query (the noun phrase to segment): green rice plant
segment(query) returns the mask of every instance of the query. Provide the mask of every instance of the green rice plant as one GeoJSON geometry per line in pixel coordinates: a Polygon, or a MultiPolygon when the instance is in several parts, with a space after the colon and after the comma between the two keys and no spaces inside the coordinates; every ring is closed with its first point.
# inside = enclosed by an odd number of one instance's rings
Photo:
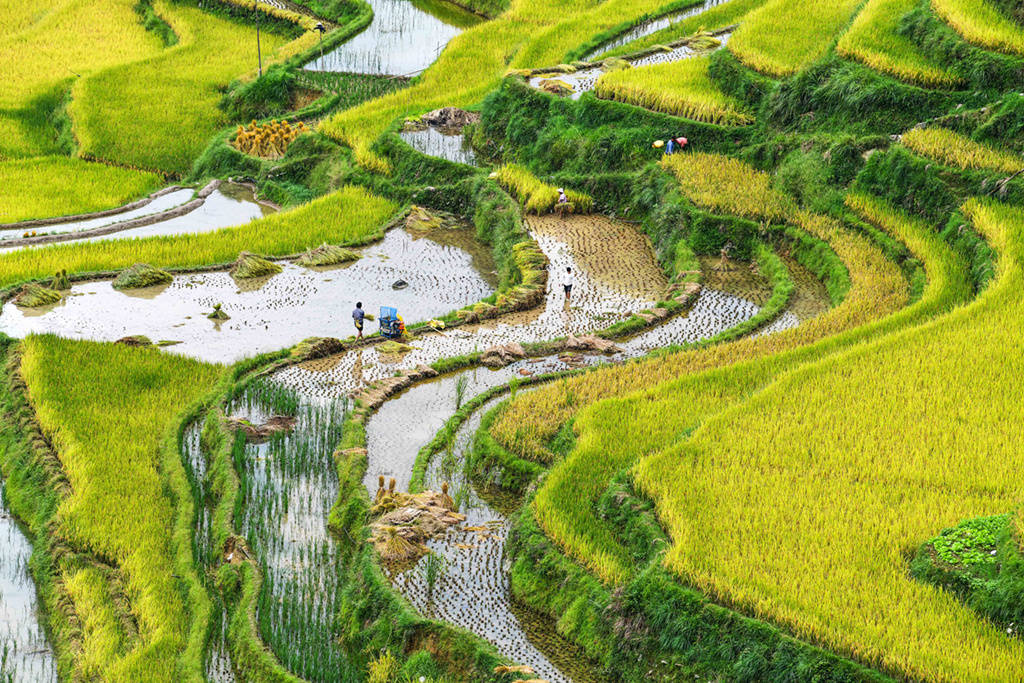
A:
{"type": "Polygon", "coordinates": [[[690,437],[641,461],[635,472],[638,485],[652,497],[673,541],[665,565],[711,595],[786,626],[798,635],[914,679],[972,681],[1016,678],[1024,664],[1024,644],[944,591],[908,577],[905,552],[942,528],[966,518],[995,514],[1019,505],[1021,454],[1016,438],[1006,439],[1005,425],[1022,422],[1021,404],[1013,396],[1024,353],[1016,325],[1024,310],[1024,208],[971,198],[961,210],[999,253],[998,278],[977,299],[919,326],[905,329],[784,373],[756,395],[703,421],[690,437]]]}
{"type": "Polygon", "coordinates": [[[299,253],[313,244],[331,243],[348,245],[361,244],[380,236],[383,223],[397,211],[397,205],[357,187],[347,186],[339,190],[300,207],[268,216],[244,225],[222,229],[209,233],[87,243],[65,243],[38,249],[26,249],[0,254],[0,289],[25,281],[42,278],[62,269],[74,274],[122,269],[141,262],[160,268],[185,268],[232,263],[240,252],[248,250],[271,256],[282,256],[299,253]]]}
{"type": "Polygon", "coordinates": [[[601,76],[596,83],[595,92],[598,96],[700,121],[729,125],[740,125],[752,123],[754,118],[739,101],[723,93],[708,74],[709,56],[699,56],[684,60],[609,72],[601,76]]]}
{"type": "Polygon", "coordinates": [[[901,136],[901,143],[913,152],[946,165],[962,169],[979,169],[1005,173],[1017,173],[1024,170],[1024,157],[977,142],[959,133],[941,127],[914,128],[901,136]]]}
{"type": "Polygon", "coordinates": [[[297,25],[307,31],[313,31],[315,26],[318,22],[312,17],[269,2],[248,0],[221,0],[221,1],[244,10],[255,10],[276,19],[280,19],[297,25]]]}
{"type": "Polygon", "coordinates": [[[148,287],[171,282],[173,277],[167,272],[142,263],[137,263],[120,273],[114,280],[112,284],[114,289],[131,289],[148,287]]]}
{"type": "Polygon", "coordinates": [[[457,412],[461,408],[465,395],[469,379],[467,375],[463,374],[456,379],[455,386],[455,408],[457,412]]]}
{"type": "MultiPolygon", "coordinates": [[[[872,198],[860,195],[850,200],[852,208],[904,241],[925,264],[929,279],[927,289],[914,305],[896,313],[906,299],[906,284],[892,263],[862,239],[842,230],[824,234],[850,270],[852,285],[846,298],[834,309],[791,330],[764,337],[747,338],[701,350],[688,350],[658,359],[587,374],[543,387],[512,402],[493,424],[492,431],[502,444],[524,457],[539,459],[565,423],[575,416],[576,448],[550,472],[534,501],[536,515],[548,536],[606,581],[623,581],[634,568],[630,555],[594,515],[591,504],[616,473],[636,462],[640,455],[680,437],[711,413],[742,400],[782,371],[921,321],[968,298],[972,293],[964,263],[925,225],[901,214],[872,198]],[[885,300],[884,309],[875,306],[885,300]]],[[[707,167],[694,166],[693,175],[704,173],[707,167]]],[[[721,177],[711,173],[708,182],[721,182],[721,177]]],[[[750,167],[744,174],[752,180],[750,167]]]]}
{"type": "Polygon", "coordinates": [[[0,73],[4,74],[4,86],[0,91],[0,157],[26,157],[56,153],[48,107],[54,103],[46,101],[55,90],[63,91],[74,76],[86,77],[100,70],[155,55],[164,47],[162,41],[139,25],[134,9],[138,0],[64,0],[59,2],[37,3],[7,2],[0,10],[0,73]]]}
{"type": "MultiPolygon", "coordinates": [[[[558,188],[541,181],[523,166],[516,164],[508,164],[497,170],[497,181],[517,197],[527,212],[539,214],[550,213],[555,210],[559,197],[558,188]]],[[[568,189],[565,190],[570,204],[569,212],[583,214],[591,211],[593,204],[592,198],[585,194],[568,189]]]]}
{"type": "Polygon", "coordinates": [[[1024,55],[1024,28],[1016,24],[1004,15],[988,0],[932,0],[932,6],[935,12],[965,39],[980,46],[1011,54],[1024,55]]]}
{"type": "Polygon", "coordinates": [[[897,32],[900,19],[918,5],[917,0],[869,0],[857,16],[850,28],[839,41],[836,49],[841,56],[857,60],[872,68],[910,82],[932,87],[948,87],[960,84],[962,79],[933,61],[927,56],[910,40],[897,32]]]}
{"type": "Polygon", "coordinates": [[[323,121],[320,128],[327,135],[352,147],[360,165],[377,172],[390,173],[389,161],[372,151],[372,145],[394,120],[421,114],[431,109],[446,106],[469,106],[478,102],[497,86],[504,74],[511,68],[536,68],[561,63],[567,53],[593,35],[649,13],[652,5],[647,0],[568,0],[512,0],[508,10],[495,19],[469,29],[453,39],[432,66],[423,73],[411,87],[339,113],[323,121]]]}
{"type": "MultiPolygon", "coordinates": [[[[165,18],[179,36],[178,44],[151,57],[107,69],[75,82],[69,111],[83,156],[113,161],[125,165],[182,175],[189,171],[214,134],[229,122],[218,106],[224,89],[234,78],[255,70],[254,28],[230,21],[188,6],[157,0],[154,6],[159,15],[165,18]]],[[[260,35],[265,64],[280,59],[294,47],[277,34],[265,32],[260,35]]]]}
{"type": "Polygon", "coordinates": [[[752,11],[764,4],[769,0],[729,0],[696,15],[677,22],[659,31],[603,53],[598,56],[603,57],[627,54],[676,41],[690,36],[699,31],[715,31],[740,22],[752,11]]]}
{"type": "Polygon", "coordinates": [[[767,75],[778,77],[788,76],[807,66],[825,54],[835,39],[848,23],[862,0],[821,0],[810,3],[799,0],[770,0],[746,16],[729,41],[728,48],[746,65],[767,75]]]}
{"type": "Polygon", "coordinates": [[[106,578],[99,569],[87,566],[64,576],[64,585],[82,623],[82,650],[75,667],[85,676],[99,678],[113,666],[128,642],[117,609],[112,601],[106,578]]]}
{"type": "Polygon", "coordinates": [[[0,177],[4,178],[0,186],[0,223],[7,223],[100,211],[117,207],[143,196],[156,189],[162,182],[160,175],[64,157],[51,156],[26,159],[0,160],[0,177]]]}
{"type": "Polygon", "coordinates": [[[113,563],[123,577],[124,593],[130,596],[131,612],[117,617],[137,622],[139,634],[132,641],[116,638],[94,575],[80,575],[72,593],[77,596],[76,611],[83,620],[95,619],[88,661],[99,669],[99,678],[119,680],[174,680],[179,678],[178,661],[189,644],[193,615],[184,569],[176,556],[175,507],[165,478],[175,476],[168,468],[181,467],[181,459],[162,457],[162,443],[183,412],[211,390],[224,369],[145,348],[66,340],[51,336],[31,336],[23,342],[22,372],[40,425],[51,440],[72,488],[55,517],[59,535],[72,547],[113,563]]]}

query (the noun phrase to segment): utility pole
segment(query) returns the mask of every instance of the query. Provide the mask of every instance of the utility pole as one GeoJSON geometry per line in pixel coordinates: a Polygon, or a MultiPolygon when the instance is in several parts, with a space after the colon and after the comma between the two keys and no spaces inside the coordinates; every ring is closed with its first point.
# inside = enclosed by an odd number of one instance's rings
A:
{"type": "Polygon", "coordinates": [[[262,62],[260,40],[260,24],[258,8],[258,0],[254,0],[254,12],[256,15],[256,32],[257,44],[258,64],[259,76],[262,76],[262,62]]]}
{"type": "Polygon", "coordinates": [[[321,71],[325,70],[324,69],[323,44],[322,46],[323,36],[327,28],[319,21],[314,28],[314,29],[318,31],[320,36],[320,43],[321,71]]]}

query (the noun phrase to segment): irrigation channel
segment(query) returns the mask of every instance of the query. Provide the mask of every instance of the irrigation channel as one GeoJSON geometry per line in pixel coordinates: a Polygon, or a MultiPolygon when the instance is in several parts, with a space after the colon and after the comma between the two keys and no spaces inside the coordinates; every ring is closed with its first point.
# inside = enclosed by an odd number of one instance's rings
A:
{"type": "MultiPolygon", "coordinates": [[[[332,452],[340,439],[340,428],[348,395],[374,380],[394,375],[396,371],[500,343],[534,341],[603,328],[655,303],[667,285],[646,239],[632,227],[600,217],[532,218],[527,223],[549,261],[553,287],[540,308],[491,321],[418,336],[407,354],[387,355],[370,346],[286,368],[254,384],[227,408],[227,414],[260,424],[276,413],[296,416],[295,429],[264,443],[250,443],[236,461],[245,499],[236,522],[265,576],[257,613],[263,638],[290,671],[312,681],[335,680],[345,654],[337,648],[332,630],[340,593],[335,542],[327,528],[327,517],[338,491],[332,452]],[[557,276],[570,265],[577,274],[571,305],[566,307],[557,276]]],[[[503,553],[509,518],[518,503],[474,487],[460,471],[467,444],[483,413],[481,409],[461,428],[453,454],[435,458],[428,473],[428,486],[451,480],[468,522],[429,544],[445,561],[439,579],[428,589],[423,564],[388,572],[395,586],[423,613],[472,630],[494,644],[505,657],[528,664],[549,681],[592,681],[582,656],[555,634],[551,622],[516,607],[510,597],[503,553]]],[[[691,310],[622,342],[614,355],[523,359],[499,370],[471,368],[419,384],[385,402],[366,425],[369,466],[365,483],[372,495],[379,475],[397,478],[401,490],[408,488],[414,458],[456,409],[456,397],[470,397],[516,378],[603,362],[621,362],[673,343],[699,340],[751,317],[770,294],[767,281],[744,268],[719,273],[709,270],[705,287],[691,310]]],[[[199,441],[199,424],[187,430],[183,454],[202,495],[207,464],[199,441]]],[[[800,290],[799,298],[818,303],[802,311],[823,310],[828,304],[820,282],[791,262],[800,290]]],[[[221,548],[211,548],[208,510],[197,516],[197,556],[211,567],[221,560],[221,548]]],[[[207,672],[212,680],[233,681],[222,636],[211,645],[207,672]]],[[[428,288],[409,287],[420,303],[409,307],[410,317],[425,318],[433,300],[447,295],[440,282],[428,288]]],[[[798,324],[800,316],[791,312],[788,325],[798,324]]]]}
{"type": "MultiPolygon", "coordinates": [[[[248,186],[225,181],[216,189],[196,208],[183,215],[178,215],[147,225],[80,239],[69,239],[59,244],[70,242],[85,242],[200,233],[209,232],[222,228],[246,223],[275,211],[270,205],[257,201],[248,186]]],[[[98,229],[111,228],[147,217],[170,211],[192,200],[195,193],[190,189],[180,189],[161,196],[141,208],[98,218],[93,218],[41,227],[34,230],[36,237],[47,235],[68,235],[82,233],[86,235],[98,229]]],[[[25,231],[0,230],[0,250],[22,248],[23,246],[8,246],[3,243],[25,237],[25,231]]],[[[47,248],[50,244],[39,244],[30,248],[47,248]]]]}
{"type": "Polygon", "coordinates": [[[310,71],[344,72],[376,75],[413,76],[429,67],[452,39],[464,30],[480,22],[482,18],[463,9],[439,0],[367,0],[373,11],[373,19],[366,29],[334,50],[306,64],[303,68],[310,71]]]}

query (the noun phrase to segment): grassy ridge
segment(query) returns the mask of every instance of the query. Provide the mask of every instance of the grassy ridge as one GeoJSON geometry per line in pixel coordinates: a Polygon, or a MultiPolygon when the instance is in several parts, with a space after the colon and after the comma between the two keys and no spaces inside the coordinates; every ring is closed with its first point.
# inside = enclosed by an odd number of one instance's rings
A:
{"type": "Polygon", "coordinates": [[[176,563],[172,521],[175,512],[161,470],[169,464],[160,458],[161,442],[180,414],[212,388],[224,368],[142,349],[67,340],[48,336],[27,338],[21,367],[40,423],[53,442],[73,490],[58,512],[58,524],[71,544],[117,567],[124,576],[124,589],[139,635],[129,640],[115,621],[111,606],[97,582],[99,577],[86,568],[64,578],[86,623],[82,665],[107,680],[176,680],[179,676],[177,657],[185,648],[190,619],[185,586],[176,563]]]}
{"type": "Polygon", "coordinates": [[[998,280],[974,302],[928,323],[788,374],[751,400],[703,423],[690,440],[643,461],[637,471],[639,484],[654,497],[674,541],[666,560],[670,568],[722,599],[788,625],[799,634],[912,678],[965,681],[1018,679],[1024,663],[1024,644],[979,617],[949,594],[908,578],[904,553],[940,529],[967,517],[999,513],[1018,505],[1024,496],[1020,478],[1021,407],[1012,387],[1024,371],[1020,339],[1013,326],[1023,313],[1024,211],[990,201],[970,200],[962,210],[1000,253],[998,280]]]}
{"type": "MultiPolygon", "coordinates": [[[[140,168],[152,169],[180,175],[188,172],[213,135],[229,121],[218,107],[222,89],[239,74],[251,71],[255,68],[255,33],[252,28],[205,13],[195,8],[158,1],[153,7],[169,23],[179,37],[178,44],[150,58],[111,68],[76,82],[70,112],[83,155],[140,168]]],[[[285,39],[273,33],[262,32],[261,39],[265,65],[284,54],[285,39]]]]}
{"type": "Polygon", "coordinates": [[[154,190],[161,184],[162,178],[156,174],[113,167],[72,158],[53,156],[0,161],[0,176],[4,179],[0,186],[0,223],[11,222],[104,210],[129,202],[154,190]]]}
{"type": "Polygon", "coordinates": [[[21,282],[50,276],[58,270],[67,270],[71,275],[123,269],[141,261],[159,268],[190,268],[223,264],[234,261],[240,252],[245,250],[272,256],[290,255],[324,243],[351,245],[360,244],[380,235],[382,226],[398,207],[388,200],[371,195],[361,188],[349,186],[295,209],[271,215],[244,225],[220,229],[210,233],[84,243],[60,244],[40,249],[23,249],[0,255],[0,290],[21,282]]]}
{"type": "Polygon", "coordinates": [[[753,123],[753,117],[738,100],[723,93],[709,75],[708,70],[710,56],[701,56],[674,62],[608,72],[602,75],[596,83],[595,92],[598,96],[700,121],[725,125],[735,125],[753,123]]]}
{"type": "Polygon", "coordinates": [[[746,16],[731,38],[728,48],[745,64],[765,74],[778,77],[790,75],[807,66],[825,54],[835,39],[850,20],[862,0],[821,0],[810,3],[800,0],[770,0],[746,16]]]}
{"type": "Polygon", "coordinates": [[[945,128],[933,127],[910,130],[901,137],[902,144],[914,152],[943,164],[962,169],[980,169],[1008,173],[1016,173],[1024,170],[1024,157],[977,142],[963,135],[945,128]]]}
{"type": "MultiPolygon", "coordinates": [[[[622,395],[642,386],[652,387],[643,394],[592,404],[597,396],[591,387],[570,379],[565,386],[545,388],[519,399],[496,427],[496,435],[508,434],[508,427],[524,418],[523,404],[534,401],[564,404],[564,397],[572,394],[579,440],[572,454],[554,469],[535,498],[535,511],[547,534],[606,581],[623,581],[632,572],[629,554],[593,514],[587,501],[599,494],[616,472],[635,463],[642,454],[685,435],[707,415],[745,398],[781,371],[892,329],[898,329],[965,299],[971,294],[963,264],[925,225],[908,219],[870,198],[859,198],[854,205],[867,217],[891,230],[925,261],[930,278],[928,288],[916,305],[886,318],[873,309],[880,282],[870,282],[872,272],[853,272],[854,284],[846,301],[835,309],[792,330],[767,337],[746,339],[699,353],[689,352],[661,362],[673,364],[674,374],[653,372],[654,368],[633,368],[634,384],[605,384],[602,389],[612,395],[622,395]]],[[[590,384],[600,387],[607,378],[590,377],[590,384]]]]}
{"type": "Polygon", "coordinates": [[[593,35],[650,12],[650,3],[643,0],[609,0],[603,3],[592,0],[573,0],[569,3],[550,0],[513,0],[508,10],[498,18],[479,25],[454,38],[437,60],[411,88],[373,101],[331,117],[321,124],[322,132],[352,147],[360,164],[370,169],[385,172],[391,170],[387,161],[370,150],[371,145],[396,118],[420,113],[441,106],[470,106],[480,101],[496,87],[508,69],[548,66],[560,62],[570,50],[593,35]]]}
{"type": "Polygon", "coordinates": [[[959,84],[962,80],[929,58],[910,40],[897,32],[901,18],[918,5],[918,0],[869,0],[837,45],[837,51],[840,55],[857,60],[872,68],[910,82],[932,87],[946,87],[959,84]]]}
{"type": "Polygon", "coordinates": [[[998,8],[986,0],[932,0],[932,6],[936,13],[965,39],[980,46],[1011,54],[1024,55],[1024,28],[1014,23],[1000,12],[998,8]]]}
{"type": "Polygon", "coordinates": [[[22,10],[0,12],[0,73],[4,74],[4,84],[0,91],[0,158],[29,156],[56,152],[47,141],[50,136],[46,117],[33,110],[32,102],[78,75],[87,76],[100,70],[155,55],[163,48],[162,42],[140,26],[133,8],[137,0],[67,0],[40,5],[33,2],[19,3],[25,8],[34,8],[31,18],[25,17],[22,10]]]}

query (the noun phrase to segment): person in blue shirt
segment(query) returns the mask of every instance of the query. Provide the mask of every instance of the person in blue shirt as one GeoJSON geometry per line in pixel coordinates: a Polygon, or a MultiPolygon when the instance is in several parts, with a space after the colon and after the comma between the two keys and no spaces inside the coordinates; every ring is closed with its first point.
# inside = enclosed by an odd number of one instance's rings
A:
{"type": "Polygon", "coordinates": [[[671,138],[667,142],[665,154],[669,155],[673,154],[675,147],[675,140],[671,138]]]}
{"type": "Polygon", "coordinates": [[[362,308],[362,302],[356,302],[356,308],[353,310],[352,315],[357,332],[357,338],[359,339],[363,338],[363,332],[365,313],[362,308]]]}

